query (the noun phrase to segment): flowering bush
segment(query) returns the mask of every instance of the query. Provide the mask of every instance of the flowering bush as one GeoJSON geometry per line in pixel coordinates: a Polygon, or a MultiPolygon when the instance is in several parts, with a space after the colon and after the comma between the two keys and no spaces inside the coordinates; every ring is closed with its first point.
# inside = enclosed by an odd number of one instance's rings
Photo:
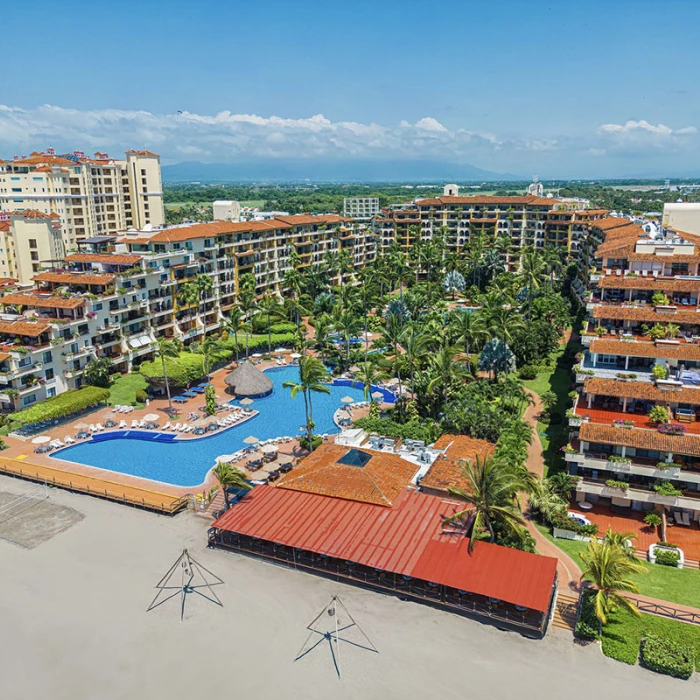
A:
{"type": "Polygon", "coordinates": [[[673,423],[663,423],[657,428],[660,433],[671,435],[682,435],[686,432],[686,428],[683,424],[673,423]]]}

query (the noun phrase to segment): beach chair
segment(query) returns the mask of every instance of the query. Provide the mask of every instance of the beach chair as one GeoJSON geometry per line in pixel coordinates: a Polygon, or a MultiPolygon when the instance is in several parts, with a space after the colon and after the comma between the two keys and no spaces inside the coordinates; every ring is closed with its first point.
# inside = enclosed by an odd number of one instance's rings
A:
{"type": "Polygon", "coordinates": [[[690,520],[689,515],[687,512],[683,512],[682,515],[682,519],[683,525],[688,526],[690,526],[690,520]]]}
{"type": "Polygon", "coordinates": [[[76,441],[69,435],[68,435],[64,437],[64,442],[67,444],[74,444],[76,441]]]}
{"type": "Polygon", "coordinates": [[[65,447],[65,443],[60,440],[61,439],[55,439],[52,444],[56,447],[60,448],[61,447],[65,447]]]}
{"type": "Polygon", "coordinates": [[[99,431],[105,430],[101,423],[97,423],[96,425],[95,423],[95,428],[99,431]]]}
{"type": "Polygon", "coordinates": [[[142,429],[146,427],[146,424],[144,420],[140,420],[138,423],[138,428],[142,429]]]}
{"type": "Polygon", "coordinates": [[[135,419],[134,418],[131,422],[131,429],[137,429],[138,427],[138,421],[135,419]]]}
{"type": "Polygon", "coordinates": [[[680,512],[677,511],[673,513],[675,521],[678,525],[682,525],[683,523],[682,517],[680,512]]]}
{"type": "Polygon", "coordinates": [[[92,433],[98,432],[95,426],[96,425],[91,424],[88,427],[89,431],[92,433]]]}
{"type": "Polygon", "coordinates": [[[122,419],[121,421],[120,419],[119,428],[122,429],[127,429],[128,426],[127,425],[126,421],[122,419]]]}

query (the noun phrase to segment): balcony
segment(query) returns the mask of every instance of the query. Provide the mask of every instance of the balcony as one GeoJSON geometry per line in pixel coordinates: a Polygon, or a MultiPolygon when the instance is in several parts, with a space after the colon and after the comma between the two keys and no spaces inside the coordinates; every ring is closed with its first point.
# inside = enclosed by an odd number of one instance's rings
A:
{"type": "Polygon", "coordinates": [[[700,509],[700,492],[692,496],[685,493],[681,496],[664,496],[655,492],[631,487],[624,490],[609,487],[603,482],[580,478],[576,486],[577,501],[581,500],[578,494],[590,494],[608,498],[612,498],[634,502],[650,503],[696,511],[700,509]]]}
{"type": "Polygon", "coordinates": [[[576,464],[578,467],[618,474],[632,474],[658,480],[680,480],[684,482],[700,484],[700,472],[676,467],[668,469],[662,469],[656,466],[657,462],[636,457],[631,457],[632,462],[611,461],[607,455],[585,452],[587,453],[565,453],[565,461],[576,464]]]}

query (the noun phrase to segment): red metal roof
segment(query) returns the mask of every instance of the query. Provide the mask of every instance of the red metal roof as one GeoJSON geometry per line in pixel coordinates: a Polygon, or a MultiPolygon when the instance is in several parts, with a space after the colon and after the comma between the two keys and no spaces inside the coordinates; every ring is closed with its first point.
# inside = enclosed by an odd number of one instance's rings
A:
{"type": "Polygon", "coordinates": [[[258,486],[214,523],[214,527],[420,579],[487,596],[543,612],[548,610],[557,564],[556,559],[527,553],[482,542],[477,543],[472,554],[468,553],[468,540],[461,535],[442,530],[442,520],[456,511],[459,504],[405,488],[389,508],[382,506],[267,486],[258,486]]]}

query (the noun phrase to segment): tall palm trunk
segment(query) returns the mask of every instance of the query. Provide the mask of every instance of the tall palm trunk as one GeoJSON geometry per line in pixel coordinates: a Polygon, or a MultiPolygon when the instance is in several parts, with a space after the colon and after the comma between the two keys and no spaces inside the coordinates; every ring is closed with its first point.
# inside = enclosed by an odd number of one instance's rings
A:
{"type": "Polygon", "coordinates": [[[172,409],[171,396],[169,386],[169,381],[167,375],[166,369],[165,356],[161,354],[162,365],[164,376],[167,397],[168,399],[168,410],[171,411],[172,409]]]}

